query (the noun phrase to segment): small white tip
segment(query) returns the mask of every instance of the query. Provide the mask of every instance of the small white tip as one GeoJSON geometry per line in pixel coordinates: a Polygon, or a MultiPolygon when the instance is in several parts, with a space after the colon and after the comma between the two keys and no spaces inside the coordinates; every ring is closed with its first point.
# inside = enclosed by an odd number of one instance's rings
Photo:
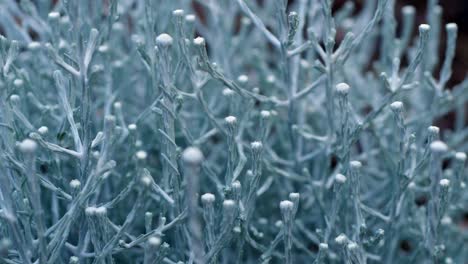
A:
{"type": "Polygon", "coordinates": [[[337,174],[335,177],[335,179],[337,182],[342,184],[346,182],[347,179],[345,175],[341,174],[337,174]]]}
{"type": "Polygon", "coordinates": [[[463,152],[458,152],[455,154],[455,158],[458,160],[463,162],[466,161],[467,157],[467,155],[463,152]]]}
{"type": "Polygon", "coordinates": [[[37,143],[33,140],[29,139],[26,139],[19,143],[19,150],[24,153],[32,153],[36,151],[37,147],[37,143]]]}
{"type": "Polygon", "coordinates": [[[447,179],[441,179],[439,183],[440,185],[440,186],[444,187],[448,187],[450,183],[451,182],[447,179]]]}
{"type": "Polygon", "coordinates": [[[226,123],[231,124],[235,124],[237,122],[237,118],[233,116],[229,116],[225,118],[226,123]]]}
{"type": "Polygon", "coordinates": [[[205,39],[202,37],[198,37],[193,40],[194,45],[199,46],[205,45],[205,39]]]}
{"type": "Polygon", "coordinates": [[[136,155],[137,159],[141,160],[145,160],[147,157],[147,152],[142,150],[138,151],[137,150],[136,155]]]}
{"type": "Polygon", "coordinates": [[[48,133],[48,127],[44,126],[42,126],[38,129],[38,133],[42,135],[44,135],[48,133]]]}
{"type": "Polygon", "coordinates": [[[70,181],[69,185],[72,189],[76,189],[80,188],[81,184],[81,182],[79,180],[75,179],[74,179],[70,181]]]}
{"type": "Polygon", "coordinates": [[[284,200],[280,202],[280,207],[281,211],[283,211],[292,210],[294,206],[293,202],[292,202],[288,200],[284,200]]]}
{"type": "Polygon", "coordinates": [[[347,95],[349,93],[350,87],[348,84],[344,83],[340,83],[336,85],[336,90],[339,94],[343,95],[347,95]]]}
{"type": "Polygon", "coordinates": [[[201,200],[203,204],[213,203],[215,200],[215,195],[214,195],[211,193],[206,193],[201,196],[201,200]]]}
{"type": "Polygon", "coordinates": [[[401,111],[403,107],[403,103],[400,101],[397,101],[393,102],[391,105],[390,103],[390,108],[394,111],[401,111]]]}
{"type": "Polygon", "coordinates": [[[158,46],[165,47],[171,46],[173,42],[173,38],[168,34],[166,33],[162,33],[156,37],[156,43],[158,46]]]}
{"type": "Polygon", "coordinates": [[[199,164],[203,161],[204,157],[203,154],[199,148],[195,147],[189,147],[185,149],[182,154],[182,160],[187,163],[192,164],[199,164]]]}
{"type": "Polygon", "coordinates": [[[448,147],[444,142],[440,141],[435,141],[430,144],[430,149],[434,152],[442,153],[447,151],[448,149],[448,147]]]}

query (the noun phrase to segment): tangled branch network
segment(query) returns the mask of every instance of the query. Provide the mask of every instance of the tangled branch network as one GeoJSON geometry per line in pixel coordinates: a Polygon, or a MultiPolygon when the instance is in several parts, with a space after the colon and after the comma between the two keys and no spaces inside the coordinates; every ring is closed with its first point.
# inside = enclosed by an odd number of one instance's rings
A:
{"type": "Polygon", "coordinates": [[[426,24],[416,25],[416,9],[410,5],[397,10],[397,0],[367,0],[358,8],[353,0],[339,6],[331,0],[72,0],[1,0],[0,5],[0,231],[0,264],[85,264],[152,263],[184,264],[277,263],[354,264],[377,263],[466,263],[468,259],[468,203],[466,159],[468,144],[466,105],[468,98],[468,79],[453,87],[451,77],[457,39],[457,24],[442,25],[442,10],[437,0],[427,0],[426,24]],[[450,126],[436,127],[444,117],[450,126]]]}

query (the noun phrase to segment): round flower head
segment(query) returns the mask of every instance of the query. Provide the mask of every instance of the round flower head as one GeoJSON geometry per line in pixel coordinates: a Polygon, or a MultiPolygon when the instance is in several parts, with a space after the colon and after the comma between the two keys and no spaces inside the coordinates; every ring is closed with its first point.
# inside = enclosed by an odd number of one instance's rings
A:
{"type": "Polygon", "coordinates": [[[85,209],[85,214],[88,216],[94,216],[96,213],[96,207],[90,206],[85,209]]]}
{"type": "Polygon", "coordinates": [[[455,159],[457,159],[457,160],[462,162],[466,161],[467,157],[467,155],[463,152],[457,152],[455,155],[455,159]]]}
{"type": "Polygon", "coordinates": [[[175,10],[172,12],[173,16],[178,17],[183,17],[185,12],[183,11],[185,10],[180,9],[176,9],[178,10],[175,10]]]}
{"type": "Polygon", "coordinates": [[[429,32],[431,28],[430,25],[426,24],[421,24],[419,27],[420,34],[421,33],[425,33],[429,32]]]}
{"type": "Polygon", "coordinates": [[[319,246],[320,249],[323,250],[328,250],[328,244],[324,243],[320,243],[319,246]]]}
{"type": "Polygon", "coordinates": [[[122,103],[119,101],[115,102],[114,101],[113,107],[116,109],[121,109],[122,107],[122,103]]]}
{"type": "Polygon", "coordinates": [[[137,159],[141,160],[145,160],[147,157],[147,152],[142,150],[138,151],[137,150],[136,155],[135,153],[137,159]]]}
{"type": "Polygon", "coordinates": [[[13,82],[14,86],[20,88],[18,87],[22,87],[24,83],[25,82],[21,79],[15,79],[13,82]]]}
{"type": "Polygon", "coordinates": [[[428,132],[432,134],[438,135],[440,131],[440,128],[436,126],[429,126],[428,128],[428,132]]]}
{"type": "Polygon", "coordinates": [[[205,45],[205,39],[202,37],[198,37],[193,40],[194,45],[198,46],[202,46],[205,45]]]}
{"type": "Polygon", "coordinates": [[[358,247],[357,243],[354,242],[350,242],[347,246],[349,250],[356,250],[358,247]]]}
{"type": "Polygon", "coordinates": [[[51,12],[48,14],[48,18],[51,20],[58,20],[60,17],[60,13],[56,12],[51,12]]]}
{"type": "Polygon", "coordinates": [[[291,211],[292,211],[292,210],[294,206],[293,202],[292,202],[288,200],[284,200],[280,202],[280,208],[282,212],[291,211]]]}
{"type": "Polygon", "coordinates": [[[162,241],[161,242],[161,238],[157,236],[151,236],[148,240],[148,245],[152,247],[158,247],[160,246],[162,241]]]}
{"type": "Polygon", "coordinates": [[[238,76],[237,81],[242,84],[243,84],[247,83],[249,79],[248,76],[243,74],[243,75],[238,76]]]}
{"type": "Polygon", "coordinates": [[[448,187],[450,183],[451,182],[447,179],[441,179],[439,183],[441,187],[448,187]]]}
{"type": "Polygon", "coordinates": [[[168,34],[166,33],[162,33],[156,37],[156,44],[160,47],[167,47],[171,46],[173,42],[173,38],[168,34]]]}
{"type": "Polygon", "coordinates": [[[342,184],[346,182],[347,179],[345,175],[339,173],[335,176],[335,180],[339,183],[342,184]]]}
{"type": "Polygon", "coordinates": [[[406,5],[408,6],[404,6],[402,9],[402,13],[405,15],[411,15],[415,14],[415,10],[414,6],[406,5]]]}
{"type": "Polygon", "coordinates": [[[260,113],[260,115],[263,119],[267,119],[271,117],[271,112],[266,110],[262,110],[260,113]]]}
{"type": "Polygon", "coordinates": [[[33,140],[29,139],[26,139],[19,143],[19,150],[24,153],[32,153],[36,151],[37,147],[37,143],[33,140]]]}
{"type": "Polygon", "coordinates": [[[185,16],[185,21],[189,23],[193,23],[196,19],[196,16],[192,14],[189,14],[185,16]]]}
{"type": "Polygon", "coordinates": [[[70,186],[70,188],[75,189],[79,189],[81,185],[81,182],[79,180],[75,179],[74,179],[72,180],[71,180],[69,184],[70,186]]]}
{"type": "Polygon", "coordinates": [[[229,97],[235,94],[236,93],[232,90],[228,88],[224,88],[226,89],[223,89],[222,94],[227,97],[229,97]]]}
{"type": "Polygon", "coordinates": [[[393,102],[391,105],[390,103],[390,108],[395,112],[401,112],[403,108],[403,103],[400,101],[397,101],[393,102]]]}
{"type": "Polygon", "coordinates": [[[362,163],[359,161],[351,161],[350,164],[351,168],[356,169],[358,169],[362,167],[362,163]]]}
{"type": "Polygon", "coordinates": [[[105,216],[107,213],[107,208],[103,206],[99,206],[101,207],[97,207],[95,211],[95,214],[98,216],[105,216]]]}
{"type": "Polygon", "coordinates": [[[443,153],[447,151],[448,149],[448,147],[444,142],[440,141],[435,141],[431,143],[430,146],[431,151],[435,152],[436,153],[443,153]]]}
{"type": "Polygon", "coordinates": [[[48,127],[44,126],[41,126],[38,130],[39,134],[44,135],[48,133],[48,127]]]}
{"type": "Polygon", "coordinates": [[[237,122],[237,118],[233,116],[229,116],[225,118],[226,123],[229,124],[235,124],[237,122]]]}
{"type": "Polygon", "coordinates": [[[259,141],[254,141],[253,143],[252,141],[250,145],[252,150],[257,151],[261,150],[263,148],[263,144],[259,141]]]}
{"type": "Polygon", "coordinates": [[[214,202],[215,200],[215,195],[214,195],[211,193],[206,193],[201,196],[201,200],[203,204],[210,204],[214,202]]]}
{"type": "Polygon", "coordinates": [[[152,182],[152,179],[148,176],[144,176],[141,178],[141,182],[144,186],[148,187],[151,186],[152,182]]]}
{"type": "Polygon", "coordinates": [[[336,85],[336,89],[337,93],[343,95],[347,95],[349,92],[350,86],[348,84],[344,83],[340,83],[336,85]]]}
{"type": "Polygon", "coordinates": [[[41,43],[39,42],[33,41],[28,44],[28,49],[34,51],[34,50],[38,50],[41,46],[41,43]]]}
{"type": "Polygon", "coordinates": [[[335,238],[335,242],[338,244],[342,245],[346,243],[348,240],[349,239],[345,236],[347,235],[341,234],[335,238]]]}
{"type": "Polygon", "coordinates": [[[236,204],[234,200],[224,200],[223,203],[223,209],[227,211],[231,211],[231,210],[235,209],[236,205],[236,204]]]}
{"type": "Polygon", "coordinates": [[[128,126],[128,130],[133,131],[135,131],[137,128],[136,124],[129,124],[128,126]]]}
{"type": "Polygon", "coordinates": [[[187,163],[190,164],[194,165],[199,164],[203,161],[204,157],[203,154],[199,148],[195,147],[189,147],[185,149],[182,154],[182,160],[187,163]]]}

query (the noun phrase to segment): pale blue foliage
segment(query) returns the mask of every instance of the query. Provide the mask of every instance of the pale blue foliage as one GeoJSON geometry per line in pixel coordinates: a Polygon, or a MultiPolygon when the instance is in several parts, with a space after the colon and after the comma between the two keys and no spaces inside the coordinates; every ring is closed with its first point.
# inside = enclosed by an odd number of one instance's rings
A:
{"type": "Polygon", "coordinates": [[[426,24],[415,27],[416,8],[408,6],[396,11],[396,0],[367,0],[358,12],[352,0],[335,11],[332,0],[261,1],[233,0],[58,0],[1,0],[0,11],[0,73],[0,263],[48,264],[59,263],[357,263],[466,263],[468,230],[462,220],[468,212],[466,157],[468,142],[465,105],[468,100],[468,80],[449,88],[457,39],[457,24],[442,25],[442,9],[436,0],[428,0],[426,24]],[[435,122],[452,112],[455,116],[451,128],[440,131],[435,122]],[[402,25],[397,27],[396,12],[402,11],[402,25]],[[439,47],[446,47],[444,58],[437,57],[439,47]],[[440,43],[444,33],[448,43],[440,43]]]}

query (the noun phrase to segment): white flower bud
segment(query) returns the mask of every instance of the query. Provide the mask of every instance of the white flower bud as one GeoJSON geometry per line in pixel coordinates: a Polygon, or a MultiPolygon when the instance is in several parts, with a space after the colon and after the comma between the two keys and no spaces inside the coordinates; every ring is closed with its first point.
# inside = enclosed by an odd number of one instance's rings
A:
{"type": "Polygon", "coordinates": [[[180,9],[176,9],[178,10],[175,10],[172,12],[173,16],[178,17],[183,17],[185,12],[183,11],[185,10],[180,9]]]}
{"type": "Polygon", "coordinates": [[[130,131],[135,131],[137,128],[136,124],[130,124],[129,123],[128,128],[130,131]]]}
{"type": "Polygon", "coordinates": [[[225,122],[228,124],[232,125],[236,123],[237,122],[237,118],[233,116],[229,116],[225,118],[225,122]]]}
{"type": "Polygon", "coordinates": [[[153,236],[148,239],[148,245],[152,247],[158,247],[161,245],[161,241],[162,242],[160,237],[156,236],[153,236]]]}
{"type": "Polygon", "coordinates": [[[203,161],[204,157],[203,154],[199,148],[195,147],[189,147],[185,149],[182,154],[182,160],[187,163],[190,164],[195,165],[199,164],[203,161]]]}
{"type": "Polygon", "coordinates": [[[290,192],[289,197],[292,201],[298,201],[300,198],[300,194],[298,193],[291,193],[290,192]]]}
{"type": "Polygon", "coordinates": [[[119,101],[115,102],[114,101],[113,107],[116,109],[121,109],[122,107],[122,103],[119,101]]]}
{"type": "Polygon", "coordinates": [[[215,195],[214,195],[211,193],[206,193],[201,196],[202,205],[203,204],[210,204],[214,202],[215,200],[215,195]]]}
{"type": "Polygon", "coordinates": [[[142,150],[138,151],[137,150],[136,155],[137,159],[141,160],[145,160],[147,157],[147,152],[142,150]]]}
{"type": "Polygon", "coordinates": [[[196,16],[192,14],[189,14],[185,16],[185,21],[189,23],[193,23],[196,19],[196,16]]]}
{"type": "Polygon", "coordinates": [[[152,182],[152,179],[148,176],[144,176],[141,178],[141,182],[144,186],[148,187],[151,186],[152,182]]]}
{"type": "Polygon", "coordinates": [[[430,25],[426,24],[421,24],[419,27],[419,29],[420,33],[424,33],[429,32],[430,28],[431,29],[430,25]]]}
{"type": "Polygon", "coordinates": [[[347,243],[348,239],[346,236],[347,235],[341,234],[335,238],[335,242],[338,244],[342,245],[346,243],[347,243]]]}
{"type": "Polygon", "coordinates": [[[205,39],[202,37],[198,37],[193,40],[194,45],[198,46],[202,46],[205,45],[205,39]]]}
{"type": "Polygon", "coordinates": [[[272,82],[273,84],[276,80],[276,77],[272,74],[271,74],[267,76],[266,81],[271,84],[272,82]]]}
{"type": "Polygon", "coordinates": [[[292,211],[292,210],[294,206],[293,202],[292,202],[288,200],[284,200],[280,202],[280,210],[284,213],[289,212],[287,211],[292,211]]]}
{"type": "Polygon", "coordinates": [[[42,126],[37,130],[39,134],[44,135],[48,133],[48,127],[46,126],[42,126]]]}
{"type": "Polygon", "coordinates": [[[435,126],[429,126],[428,128],[428,132],[430,132],[432,134],[439,134],[440,130],[439,127],[435,126]]]}
{"type": "Polygon", "coordinates": [[[51,20],[58,20],[60,17],[60,13],[56,12],[51,12],[48,14],[48,18],[51,20]]]}
{"type": "Polygon", "coordinates": [[[350,164],[351,168],[356,169],[358,169],[362,167],[362,163],[359,161],[351,161],[350,164]]]}
{"type": "Polygon", "coordinates": [[[328,244],[324,243],[320,243],[319,245],[319,249],[324,250],[328,250],[328,244]]]}
{"type": "Polygon", "coordinates": [[[72,179],[74,180],[71,180],[69,184],[70,188],[75,189],[79,189],[81,186],[81,182],[78,180],[76,179],[72,179]]]}
{"type": "Polygon", "coordinates": [[[402,9],[402,13],[405,15],[411,15],[415,14],[415,10],[414,6],[406,5],[408,6],[404,6],[402,9]]]}
{"type": "Polygon", "coordinates": [[[259,141],[254,141],[253,143],[252,141],[250,145],[252,150],[257,151],[262,149],[263,148],[263,144],[259,141]]]}
{"type": "Polygon", "coordinates": [[[343,95],[347,95],[349,92],[350,86],[348,84],[344,83],[340,83],[336,85],[336,90],[338,94],[343,95]]]}
{"type": "Polygon", "coordinates": [[[99,206],[101,207],[97,207],[95,210],[95,214],[98,216],[103,216],[107,215],[107,208],[103,206],[99,206]]]}
{"type": "Polygon", "coordinates": [[[400,101],[396,101],[392,103],[391,102],[390,107],[393,111],[398,112],[402,111],[403,107],[403,103],[400,101]]]}
{"type": "Polygon", "coordinates": [[[24,139],[18,146],[20,151],[24,153],[32,153],[36,151],[37,147],[37,143],[33,140],[29,139],[24,139]]]}
{"type": "Polygon", "coordinates": [[[349,250],[354,250],[358,249],[358,244],[354,242],[350,242],[347,246],[349,250]]]}
{"type": "Polygon", "coordinates": [[[263,119],[267,119],[271,117],[271,112],[266,110],[262,110],[260,113],[260,115],[263,119]]]}
{"type": "Polygon", "coordinates": [[[448,147],[444,142],[440,141],[435,141],[430,144],[430,148],[433,152],[438,153],[443,153],[447,151],[448,149],[448,147]]]}
{"type": "Polygon", "coordinates": [[[107,53],[109,49],[109,46],[104,44],[105,45],[101,45],[98,47],[98,51],[101,53],[107,53]]]}
{"type": "Polygon", "coordinates": [[[456,23],[448,23],[446,26],[446,30],[449,31],[457,31],[458,29],[458,27],[456,23]]]}
{"type": "Polygon", "coordinates": [[[21,99],[19,95],[16,94],[12,94],[10,97],[10,101],[13,103],[18,103],[20,100],[21,99]]]}
{"type": "Polygon", "coordinates": [[[229,97],[235,94],[236,93],[232,90],[228,88],[224,88],[226,89],[223,89],[222,94],[227,97],[229,97]]]}
{"type": "Polygon", "coordinates": [[[467,155],[463,152],[457,152],[455,155],[455,159],[459,160],[457,161],[465,162],[467,158],[467,155]]]}
{"type": "Polygon", "coordinates": [[[169,34],[163,33],[156,37],[156,44],[160,47],[167,47],[171,46],[173,42],[173,39],[169,34]]]}
{"type": "Polygon", "coordinates": [[[339,173],[335,176],[335,180],[339,183],[342,184],[346,182],[347,179],[345,175],[339,173]]]}
{"type": "Polygon", "coordinates": [[[441,179],[439,183],[440,185],[440,186],[445,188],[449,186],[450,182],[448,179],[441,179]]]}
{"type": "Polygon", "coordinates": [[[247,75],[240,75],[239,77],[238,75],[237,81],[242,84],[246,84],[247,83],[249,79],[247,75]]]}
{"type": "Polygon", "coordinates": [[[96,207],[90,206],[85,209],[85,214],[88,216],[94,216],[96,213],[96,207]]]}
{"type": "Polygon", "coordinates": [[[41,43],[39,42],[33,41],[28,44],[28,49],[32,51],[38,50],[41,46],[41,43]]]}
{"type": "Polygon", "coordinates": [[[24,82],[22,79],[16,79],[13,81],[13,85],[18,88],[23,86],[24,82]]]}
{"type": "Polygon", "coordinates": [[[234,209],[236,206],[236,204],[234,200],[224,200],[223,203],[223,209],[225,210],[229,210],[229,211],[234,209]]]}

